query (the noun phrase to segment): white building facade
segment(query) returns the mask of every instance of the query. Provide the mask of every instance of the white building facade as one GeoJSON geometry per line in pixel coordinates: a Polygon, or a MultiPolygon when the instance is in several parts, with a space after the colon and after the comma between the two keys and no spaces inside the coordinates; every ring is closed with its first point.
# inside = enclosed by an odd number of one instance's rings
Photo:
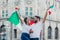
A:
{"type": "Polygon", "coordinates": [[[31,17],[37,15],[41,17],[42,19],[44,17],[46,10],[49,6],[54,5],[54,8],[52,9],[50,9],[52,13],[50,14],[52,15],[48,15],[45,23],[44,22],[43,30],[43,34],[41,40],[60,40],[60,13],[59,15],[60,11],[59,13],[60,9],[60,1],[58,0],[0,0],[0,27],[3,23],[6,27],[5,26],[6,32],[0,33],[0,37],[1,35],[0,40],[6,39],[4,40],[19,40],[20,38],[20,36],[19,36],[21,32],[19,30],[15,30],[18,28],[12,27],[15,25],[13,25],[6,20],[6,19],[10,17],[11,14],[15,11],[15,7],[18,6],[19,10],[18,8],[18,12],[21,16],[26,17],[27,16],[31,17]],[[5,33],[6,34],[5,37],[1,36],[5,33]],[[13,34],[16,34],[13,32],[17,32],[17,38],[16,35],[13,34]]]}

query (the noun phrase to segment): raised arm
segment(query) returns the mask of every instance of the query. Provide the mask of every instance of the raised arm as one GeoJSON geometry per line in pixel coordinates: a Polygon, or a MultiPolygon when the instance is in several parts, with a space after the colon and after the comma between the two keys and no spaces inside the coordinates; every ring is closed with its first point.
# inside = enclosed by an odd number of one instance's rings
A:
{"type": "Polygon", "coordinates": [[[19,17],[20,20],[23,25],[24,21],[22,18],[22,17],[19,17]]]}
{"type": "Polygon", "coordinates": [[[22,25],[24,22],[24,21],[20,15],[20,12],[19,14],[17,9],[16,12],[17,12],[20,22],[21,20],[22,25]]]}
{"type": "Polygon", "coordinates": [[[46,23],[45,22],[48,12],[47,12],[49,8],[46,10],[46,13],[43,19],[42,23],[46,23]]]}

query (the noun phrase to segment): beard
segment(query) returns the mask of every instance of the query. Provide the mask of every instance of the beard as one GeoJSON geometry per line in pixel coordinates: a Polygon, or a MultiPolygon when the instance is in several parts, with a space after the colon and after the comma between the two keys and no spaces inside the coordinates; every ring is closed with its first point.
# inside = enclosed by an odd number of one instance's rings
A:
{"type": "Polygon", "coordinates": [[[34,22],[37,23],[37,21],[34,22]]]}

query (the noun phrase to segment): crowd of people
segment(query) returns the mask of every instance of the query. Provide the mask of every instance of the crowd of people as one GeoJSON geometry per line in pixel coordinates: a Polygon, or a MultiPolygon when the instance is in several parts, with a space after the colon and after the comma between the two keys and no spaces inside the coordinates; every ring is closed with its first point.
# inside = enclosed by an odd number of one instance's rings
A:
{"type": "Polygon", "coordinates": [[[27,17],[23,19],[25,20],[23,20],[20,18],[22,25],[23,30],[22,31],[21,40],[39,40],[40,36],[40,33],[43,27],[43,25],[45,21],[48,14],[48,11],[47,13],[48,9],[47,9],[46,13],[41,23],[40,19],[42,19],[38,16],[35,16],[31,18],[32,17],[27,17]]]}

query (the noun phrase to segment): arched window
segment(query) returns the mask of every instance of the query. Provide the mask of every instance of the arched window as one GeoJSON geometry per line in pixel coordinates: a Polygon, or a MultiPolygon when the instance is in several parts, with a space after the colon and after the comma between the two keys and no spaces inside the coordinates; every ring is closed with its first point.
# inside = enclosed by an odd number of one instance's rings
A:
{"type": "Polygon", "coordinates": [[[48,28],[48,39],[51,39],[52,37],[52,29],[50,25],[48,28]]]}
{"type": "Polygon", "coordinates": [[[55,39],[58,39],[58,28],[56,26],[55,31],[55,39]]]}

